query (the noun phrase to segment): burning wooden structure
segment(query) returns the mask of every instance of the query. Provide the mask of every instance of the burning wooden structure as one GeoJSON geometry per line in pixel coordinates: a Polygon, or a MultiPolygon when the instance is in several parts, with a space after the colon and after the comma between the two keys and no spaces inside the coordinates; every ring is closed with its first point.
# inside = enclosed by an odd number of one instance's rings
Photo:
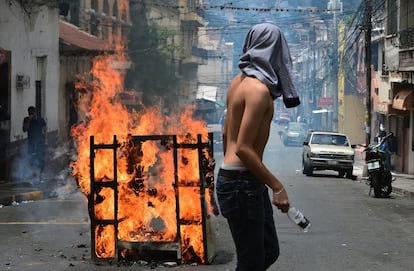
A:
{"type": "Polygon", "coordinates": [[[209,132],[208,140],[200,135],[165,135],[131,136],[124,142],[118,141],[117,137],[113,135],[113,142],[109,144],[96,144],[94,136],[90,136],[90,194],[88,195],[91,226],[92,259],[96,261],[109,260],[166,260],[181,263],[211,263],[215,255],[215,240],[211,222],[211,214],[215,213],[214,194],[214,176],[213,135],[209,132]]]}

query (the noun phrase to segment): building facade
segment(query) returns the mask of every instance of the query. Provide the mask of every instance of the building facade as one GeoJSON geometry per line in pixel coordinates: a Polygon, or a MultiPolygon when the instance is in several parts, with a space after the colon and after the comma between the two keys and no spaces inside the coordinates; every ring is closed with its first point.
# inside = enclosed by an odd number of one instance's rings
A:
{"type": "Polygon", "coordinates": [[[57,135],[59,119],[55,113],[59,111],[58,104],[59,72],[59,15],[57,3],[51,1],[43,5],[32,1],[11,1],[0,1],[0,46],[1,50],[0,73],[0,82],[1,88],[0,97],[1,109],[9,116],[8,120],[2,121],[1,172],[1,179],[8,179],[13,175],[12,164],[14,160],[16,164],[27,154],[22,146],[28,135],[22,131],[23,118],[27,116],[27,108],[34,105],[47,123],[49,143],[54,144],[57,135]]]}
{"type": "Polygon", "coordinates": [[[414,131],[413,113],[414,107],[413,99],[414,83],[413,79],[414,71],[414,43],[410,37],[414,34],[413,30],[414,26],[414,2],[407,0],[400,0],[398,1],[385,1],[383,6],[379,9],[377,8],[373,18],[382,17],[386,19],[381,23],[374,19],[372,20],[373,32],[371,44],[377,43],[379,46],[373,46],[374,50],[373,55],[377,55],[373,62],[378,65],[373,75],[372,90],[372,99],[373,103],[372,118],[372,126],[374,132],[379,130],[382,124],[386,131],[394,132],[396,148],[392,150],[391,163],[395,171],[412,174],[414,171],[414,143],[413,139],[414,131]]]}

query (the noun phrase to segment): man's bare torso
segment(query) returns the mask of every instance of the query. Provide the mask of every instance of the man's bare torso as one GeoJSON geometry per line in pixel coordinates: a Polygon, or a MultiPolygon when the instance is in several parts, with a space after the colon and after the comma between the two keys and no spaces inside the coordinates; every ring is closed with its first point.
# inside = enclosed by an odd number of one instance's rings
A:
{"type": "Polygon", "coordinates": [[[225,151],[224,164],[244,164],[236,154],[239,137],[243,137],[243,141],[250,144],[256,155],[262,159],[264,149],[268,140],[271,122],[274,110],[273,100],[265,85],[255,78],[249,77],[239,73],[232,81],[228,90],[227,99],[227,108],[226,121],[224,129],[224,145],[225,151]],[[261,98],[256,101],[256,96],[261,98]]]}

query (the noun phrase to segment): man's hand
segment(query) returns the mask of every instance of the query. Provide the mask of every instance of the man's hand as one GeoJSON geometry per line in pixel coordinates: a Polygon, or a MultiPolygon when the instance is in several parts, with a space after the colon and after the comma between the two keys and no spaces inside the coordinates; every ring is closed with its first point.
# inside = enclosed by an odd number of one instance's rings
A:
{"type": "Polygon", "coordinates": [[[287,213],[289,209],[290,205],[288,196],[286,190],[283,188],[281,191],[273,193],[273,204],[283,213],[287,213]]]}
{"type": "Polygon", "coordinates": [[[30,123],[33,117],[34,116],[30,115],[29,116],[24,118],[23,125],[23,132],[27,132],[29,128],[30,123]]]}

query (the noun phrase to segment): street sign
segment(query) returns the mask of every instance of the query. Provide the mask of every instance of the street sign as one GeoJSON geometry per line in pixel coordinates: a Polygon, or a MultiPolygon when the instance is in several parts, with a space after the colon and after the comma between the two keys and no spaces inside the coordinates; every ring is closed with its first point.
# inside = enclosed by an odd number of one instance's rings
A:
{"type": "Polygon", "coordinates": [[[333,98],[321,97],[320,98],[318,104],[318,106],[328,106],[333,105],[333,98]]]}

